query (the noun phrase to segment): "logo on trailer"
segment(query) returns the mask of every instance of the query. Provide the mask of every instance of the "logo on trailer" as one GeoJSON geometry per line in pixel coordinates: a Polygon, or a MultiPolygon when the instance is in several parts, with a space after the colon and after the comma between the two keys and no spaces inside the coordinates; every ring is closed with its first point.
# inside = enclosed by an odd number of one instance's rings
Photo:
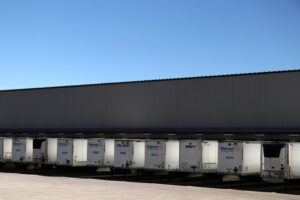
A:
{"type": "Polygon", "coordinates": [[[190,142],[189,144],[184,147],[188,148],[196,148],[196,145],[195,145],[190,142]]]}
{"type": "Polygon", "coordinates": [[[146,145],[147,149],[152,150],[158,150],[158,145],[147,145],[147,147],[146,145]]]}
{"type": "Polygon", "coordinates": [[[129,144],[117,144],[117,147],[129,147],[129,144]]]}
{"type": "Polygon", "coordinates": [[[67,146],[67,143],[63,142],[59,142],[59,146],[67,146]]]}
{"type": "Polygon", "coordinates": [[[221,147],[221,152],[233,152],[234,151],[234,147],[221,147]]]}

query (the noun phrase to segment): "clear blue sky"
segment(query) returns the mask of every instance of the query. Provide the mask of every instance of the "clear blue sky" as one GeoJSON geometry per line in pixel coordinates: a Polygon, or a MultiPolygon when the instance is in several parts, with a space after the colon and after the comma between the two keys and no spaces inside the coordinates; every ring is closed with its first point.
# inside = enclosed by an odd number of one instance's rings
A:
{"type": "Polygon", "coordinates": [[[165,78],[265,71],[292,69],[300,69],[300,0],[184,0],[179,1],[173,0],[75,0],[0,0],[0,89],[22,88],[48,86],[93,83],[165,78]]]}

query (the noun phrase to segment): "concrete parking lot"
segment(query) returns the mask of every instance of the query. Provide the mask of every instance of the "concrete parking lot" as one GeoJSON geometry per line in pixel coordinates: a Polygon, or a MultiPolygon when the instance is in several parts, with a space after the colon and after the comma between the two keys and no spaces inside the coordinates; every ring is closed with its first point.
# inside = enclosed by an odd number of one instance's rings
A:
{"type": "Polygon", "coordinates": [[[293,200],[300,199],[299,195],[282,194],[270,192],[260,192],[226,189],[220,189],[200,187],[184,186],[129,182],[91,179],[72,178],[64,177],[53,177],[33,175],[6,173],[0,173],[0,199],[3,200],[28,199],[32,200],[69,199],[75,200],[80,199],[87,199],[91,200],[95,199],[99,200],[130,200],[149,200],[182,200],[196,199],[215,200],[259,200],[257,199],[266,200],[284,199],[293,200]]]}

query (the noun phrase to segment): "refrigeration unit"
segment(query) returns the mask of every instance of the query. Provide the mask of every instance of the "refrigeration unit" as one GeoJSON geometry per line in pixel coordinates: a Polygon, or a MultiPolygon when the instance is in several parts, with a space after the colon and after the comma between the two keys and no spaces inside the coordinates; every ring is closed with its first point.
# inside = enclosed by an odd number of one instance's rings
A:
{"type": "Polygon", "coordinates": [[[220,174],[229,175],[245,176],[250,175],[260,175],[261,169],[261,142],[241,141],[227,141],[223,142],[219,142],[218,157],[218,171],[220,174]]]}
{"type": "Polygon", "coordinates": [[[56,164],[57,162],[57,138],[46,138],[48,139],[41,138],[43,139],[37,138],[39,139],[33,139],[33,160],[35,163],[44,164],[56,164]]]}
{"type": "Polygon", "coordinates": [[[13,138],[12,147],[12,161],[15,162],[23,162],[21,163],[28,162],[33,162],[33,139],[31,138],[13,138]]]}
{"type": "Polygon", "coordinates": [[[292,179],[300,179],[300,142],[264,142],[262,146],[262,168],[261,177],[266,181],[282,181],[292,179]]]}
{"type": "Polygon", "coordinates": [[[57,146],[57,163],[58,165],[77,166],[85,166],[87,163],[87,139],[58,139],[57,146]]]}
{"type": "Polygon", "coordinates": [[[146,140],[145,143],[145,164],[144,168],[150,170],[164,170],[165,166],[166,147],[166,141],[164,140],[146,140]]]}
{"type": "Polygon", "coordinates": [[[102,166],[104,165],[105,153],[105,140],[100,138],[90,138],[92,139],[88,139],[87,161],[87,165],[92,166],[102,166]]]}
{"type": "Polygon", "coordinates": [[[211,173],[215,173],[217,172],[218,160],[218,142],[216,141],[203,141],[199,139],[190,139],[186,140],[181,140],[180,143],[180,153],[179,157],[180,163],[180,171],[187,172],[211,173]]]}
{"type": "Polygon", "coordinates": [[[12,138],[0,138],[0,162],[6,162],[11,161],[12,155],[12,138]]]}
{"type": "Polygon", "coordinates": [[[45,164],[46,162],[47,151],[46,150],[46,139],[33,139],[33,162],[38,163],[45,164]]]}

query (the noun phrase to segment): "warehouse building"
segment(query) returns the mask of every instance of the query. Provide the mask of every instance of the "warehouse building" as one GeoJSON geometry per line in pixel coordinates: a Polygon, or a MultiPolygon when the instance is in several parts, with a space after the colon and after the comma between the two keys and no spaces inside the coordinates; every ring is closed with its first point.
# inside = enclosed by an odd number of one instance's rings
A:
{"type": "Polygon", "coordinates": [[[298,138],[300,131],[300,70],[257,73],[230,75],[185,78],[100,84],[42,88],[8,90],[0,91],[0,136],[22,136],[39,137],[43,135],[47,137],[85,137],[146,138],[173,138],[234,139],[289,140],[298,138]]]}

